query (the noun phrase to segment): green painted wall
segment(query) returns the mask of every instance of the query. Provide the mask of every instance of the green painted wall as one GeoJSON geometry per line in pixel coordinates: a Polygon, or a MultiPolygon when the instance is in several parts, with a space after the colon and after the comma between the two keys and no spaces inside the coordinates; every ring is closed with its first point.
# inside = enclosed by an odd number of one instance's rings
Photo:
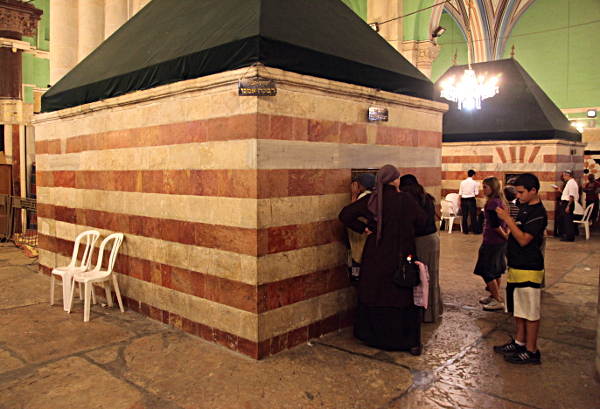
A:
{"type": "Polygon", "coordinates": [[[341,0],[349,7],[366,22],[367,22],[367,0],[341,0]]]}
{"type": "MultiPolygon", "coordinates": [[[[50,81],[50,65],[48,59],[34,57],[32,54],[23,53],[23,84],[34,85],[37,87],[47,87],[50,81]]],[[[31,3],[37,8],[43,10],[43,14],[38,25],[38,32],[36,37],[23,37],[23,41],[27,41],[33,46],[44,51],[49,51],[49,36],[50,32],[49,27],[50,15],[49,17],[50,0],[37,0],[31,3]]],[[[33,87],[29,86],[25,86],[24,93],[24,102],[29,103],[33,103],[33,87]]]]}
{"type": "Polygon", "coordinates": [[[403,9],[404,15],[416,13],[403,18],[403,35],[404,41],[408,41],[412,40],[419,41],[429,40],[429,24],[431,19],[432,9],[428,8],[434,5],[434,0],[404,0],[403,9]]]}
{"type": "Polygon", "coordinates": [[[449,13],[443,12],[440,21],[440,26],[446,28],[446,32],[439,38],[437,42],[440,46],[440,52],[437,59],[433,64],[431,78],[433,82],[437,81],[453,64],[454,54],[458,49],[457,60],[457,64],[462,65],[467,64],[468,60],[467,53],[467,44],[466,39],[460,27],[449,13]]]}
{"type": "Polygon", "coordinates": [[[515,45],[515,58],[557,105],[560,109],[590,107],[600,106],[600,78],[597,71],[600,66],[600,54],[597,47],[600,42],[600,0],[537,0],[524,14],[516,25],[508,39],[504,57],[509,59],[512,45],[515,45]]]}

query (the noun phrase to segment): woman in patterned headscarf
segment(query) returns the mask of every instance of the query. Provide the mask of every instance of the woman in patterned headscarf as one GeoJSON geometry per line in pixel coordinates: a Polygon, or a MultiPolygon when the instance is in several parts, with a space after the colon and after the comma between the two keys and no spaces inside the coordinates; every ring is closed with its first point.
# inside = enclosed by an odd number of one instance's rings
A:
{"type": "Polygon", "coordinates": [[[426,214],[416,202],[412,196],[398,191],[399,181],[399,170],[394,165],[385,165],[378,172],[375,186],[372,193],[345,207],[338,217],[345,226],[359,233],[369,234],[362,255],[361,277],[358,283],[358,303],[354,329],[354,337],[374,347],[389,350],[408,350],[412,354],[417,355],[421,354],[420,330],[422,309],[414,304],[413,289],[399,287],[393,283],[392,278],[394,270],[398,264],[400,251],[405,258],[410,255],[416,257],[415,234],[415,225],[423,225],[427,218],[426,214]],[[361,222],[358,217],[364,217],[368,223],[361,222]]]}

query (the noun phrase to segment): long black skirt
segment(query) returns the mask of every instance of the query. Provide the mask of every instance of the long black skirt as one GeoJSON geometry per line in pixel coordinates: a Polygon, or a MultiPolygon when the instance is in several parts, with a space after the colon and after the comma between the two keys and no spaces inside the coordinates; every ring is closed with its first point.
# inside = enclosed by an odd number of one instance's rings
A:
{"type": "Polygon", "coordinates": [[[404,308],[386,307],[370,307],[358,300],[357,311],[354,328],[354,337],[373,347],[386,350],[410,350],[408,349],[419,347],[421,343],[420,338],[422,308],[412,304],[404,308]]]}

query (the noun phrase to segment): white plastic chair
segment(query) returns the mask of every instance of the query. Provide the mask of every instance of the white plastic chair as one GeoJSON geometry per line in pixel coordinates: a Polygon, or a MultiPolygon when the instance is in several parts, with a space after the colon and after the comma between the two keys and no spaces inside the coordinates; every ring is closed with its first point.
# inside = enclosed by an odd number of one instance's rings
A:
{"type": "Polygon", "coordinates": [[[590,224],[591,224],[590,220],[594,203],[592,203],[585,209],[582,220],[574,220],[574,223],[583,224],[586,234],[586,240],[589,240],[590,234],[590,224]]]}
{"type": "MultiPolygon", "coordinates": [[[[83,232],[77,236],[74,246],[72,258],[70,264],[64,267],[58,267],[52,270],[51,275],[51,285],[50,304],[54,305],[55,286],[56,276],[62,276],[63,303],[64,310],[68,311],[69,300],[71,299],[71,286],[72,278],[74,274],[87,271],[90,267],[93,250],[96,242],[100,235],[99,231],[92,230],[83,232]],[[80,244],[85,238],[85,248],[80,265],[77,264],[78,253],[80,244]]],[[[81,290],[80,295],[81,298],[81,290]]]]}
{"type": "MultiPolygon", "coordinates": [[[[100,246],[97,265],[94,269],[88,272],[78,273],[73,276],[73,283],[78,282],[84,284],[84,322],[88,322],[90,314],[90,300],[93,296],[93,283],[98,283],[103,282],[106,293],[107,302],[109,307],[113,307],[112,296],[110,286],[110,281],[111,277],[121,312],[124,312],[122,301],[118,284],[116,277],[112,272],[118,251],[123,239],[123,233],[114,233],[105,238],[102,242],[100,246]],[[102,262],[105,246],[111,241],[113,241],[112,248],[109,257],[108,266],[106,270],[102,270],[102,262]]],[[[70,303],[68,311],[70,313],[72,308],[73,300],[73,294],[71,294],[70,303]]]]}
{"type": "Polygon", "coordinates": [[[462,233],[463,230],[462,225],[462,216],[459,216],[457,211],[454,206],[453,202],[449,200],[441,200],[441,209],[442,211],[441,220],[447,220],[446,224],[448,225],[448,231],[450,235],[452,232],[453,224],[455,219],[458,219],[462,233]]]}

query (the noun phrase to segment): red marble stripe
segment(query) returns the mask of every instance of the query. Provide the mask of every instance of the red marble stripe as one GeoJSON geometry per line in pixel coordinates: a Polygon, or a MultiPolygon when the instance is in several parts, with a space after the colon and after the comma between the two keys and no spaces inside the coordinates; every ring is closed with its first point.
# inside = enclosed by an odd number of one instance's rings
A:
{"type": "Polygon", "coordinates": [[[442,156],[442,163],[471,163],[475,164],[482,163],[493,163],[493,155],[450,155],[446,156],[442,156]]]}
{"type": "Polygon", "coordinates": [[[417,146],[419,147],[442,148],[442,133],[433,131],[418,131],[418,139],[417,146]]]}
{"type": "MultiPolygon", "coordinates": [[[[36,144],[37,154],[75,153],[94,150],[134,148],[215,141],[254,139],[266,139],[363,144],[367,144],[366,123],[348,123],[277,115],[257,114],[243,114],[236,116],[217,118],[147,127],[76,136],[66,139],[64,153],[62,149],[62,140],[58,139],[41,141],[36,144]]],[[[410,146],[441,147],[441,133],[388,127],[378,127],[378,143],[397,146],[410,146]]]]}
{"type": "MultiPolygon", "coordinates": [[[[314,272],[304,275],[260,285],[252,285],[187,269],[162,264],[120,253],[117,257],[114,268],[115,272],[132,278],[151,283],[183,293],[245,311],[255,313],[260,313],[273,310],[340,290],[349,286],[349,281],[345,265],[314,272]]],[[[56,239],[57,254],[70,258],[73,250],[73,242],[56,239]]],[[[50,246],[47,239],[39,248],[48,251],[50,246]]],[[[93,266],[97,261],[96,253],[92,261],[93,266]]],[[[104,259],[109,255],[106,251],[104,259]]]]}
{"type": "Polygon", "coordinates": [[[67,187],[90,190],[138,192],[162,194],[263,199],[268,198],[349,193],[351,169],[293,169],[291,170],[160,170],[124,171],[38,171],[38,187],[67,187]]]}
{"type": "Polygon", "coordinates": [[[114,231],[188,245],[193,245],[254,256],[260,256],[337,242],[344,239],[344,228],[337,219],[296,225],[281,226],[262,229],[253,229],[193,222],[114,213],[88,209],[78,209],[42,204],[39,217],[106,230],[114,231]]]}
{"type": "Polygon", "coordinates": [[[516,147],[514,146],[510,146],[509,149],[510,157],[509,162],[512,163],[516,163],[517,161],[516,151],[516,147]]]}
{"type": "Polygon", "coordinates": [[[436,186],[440,186],[442,179],[442,173],[441,168],[437,167],[422,168],[418,168],[400,167],[399,170],[401,175],[411,174],[415,176],[421,185],[425,187],[436,186]]]}
{"type": "MultiPolygon", "coordinates": [[[[448,181],[449,180],[461,181],[467,178],[466,171],[442,171],[442,180],[448,181]]],[[[560,180],[561,172],[540,172],[532,171],[538,177],[540,181],[553,181],[560,180]]],[[[486,177],[490,176],[494,176],[501,180],[504,180],[504,171],[499,171],[491,172],[478,170],[475,168],[477,172],[476,176],[476,180],[482,180],[486,177]]]]}
{"type": "Polygon", "coordinates": [[[541,147],[536,145],[532,151],[532,152],[528,161],[529,163],[533,163],[538,154],[541,149],[541,147]]]}
{"type": "Polygon", "coordinates": [[[501,147],[496,147],[496,150],[499,156],[502,163],[506,163],[507,161],[505,156],[504,149],[501,147]]]}

